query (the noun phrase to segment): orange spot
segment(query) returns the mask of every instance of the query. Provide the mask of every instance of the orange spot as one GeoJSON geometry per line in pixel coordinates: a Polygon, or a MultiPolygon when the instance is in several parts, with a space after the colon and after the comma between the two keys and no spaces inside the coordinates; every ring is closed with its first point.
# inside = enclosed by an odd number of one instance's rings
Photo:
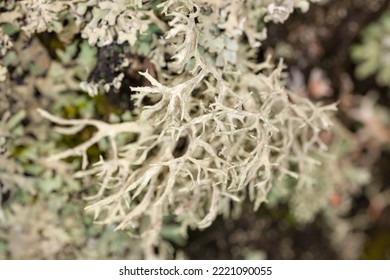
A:
{"type": "Polygon", "coordinates": [[[341,204],[341,196],[337,193],[332,194],[329,198],[329,203],[334,207],[339,207],[341,204]]]}

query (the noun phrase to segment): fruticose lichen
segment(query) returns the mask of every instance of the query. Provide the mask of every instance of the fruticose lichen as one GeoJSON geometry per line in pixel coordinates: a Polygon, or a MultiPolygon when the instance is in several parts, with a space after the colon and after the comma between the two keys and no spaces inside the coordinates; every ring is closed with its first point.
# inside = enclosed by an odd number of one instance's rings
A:
{"type": "Polygon", "coordinates": [[[378,21],[371,24],[362,31],[361,38],[361,43],[353,46],[351,50],[351,57],[357,64],[355,72],[357,78],[362,79],[368,78],[369,76],[374,75],[378,84],[382,86],[390,86],[390,16],[390,12],[385,12],[378,21]]]}
{"type": "MultiPolygon", "coordinates": [[[[141,237],[143,258],[167,257],[161,232],[167,219],[177,225],[181,235],[185,235],[188,227],[202,229],[208,227],[220,213],[227,217],[238,211],[243,200],[250,199],[255,210],[264,203],[275,185],[283,186],[284,182],[293,178],[295,188],[305,193],[314,190],[318,187],[313,177],[327,148],[319,134],[331,126],[330,113],[336,109],[335,105],[319,106],[285,88],[282,75],[284,67],[282,62],[274,64],[270,58],[259,58],[261,43],[266,37],[266,25],[270,22],[283,23],[296,8],[306,11],[310,2],[301,0],[249,1],[214,1],[192,0],[144,1],[116,0],[112,1],[82,0],[68,0],[60,1],[41,0],[6,3],[0,19],[4,31],[0,37],[1,46],[0,79],[9,85],[2,87],[2,99],[10,90],[33,95],[36,91],[43,97],[34,105],[19,101],[21,109],[26,107],[32,123],[23,125],[36,136],[20,145],[39,160],[28,167],[34,175],[46,174],[47,185],[37,182],[51,195],[53,188],[61,193],[66,183],[78,191],[83,186],[91,186],[86,209],[94,214],[96,221],[125,230],[133,236],[141,237]],[[143,82],[130,84],[127,101],[135,106],[130,112],[113,113],[109,118],[115,122],[96,119],[96,112],[86,100],[116,90],[117,97],[130,72],[143,82]],[[88,135],[70,148],[53,147],[54,143],[59,143],[59,135],[44,135],[51,125],[40,116],[59,126],[57,131],[65,135],[88,135]],[[112,46],[112,64],[106,65],[109,75],[94,76],[99,63],[96,58],[106,46],[112,46]],[[56,59],[51,61],[40,42],[45,43],[44,35],[38,40],[34,34],[58,34],[54,46],[47,42],[56,59]],[[11,83],[27,71],[31,74],[31,79],[24,81],[24,87],[11,83]],[[149,61],[142,67],[135,67],[136,61],[132,55],[142,56],[149,61]],[[75,172],[77,162],[70,163],[63,160],[77,156],[82,158],[80,170],[75,172]],[[97,147],[100,160],[93,162],[88,152],[97,147]],[[36,44],[34,56],[24,50],[27,44],[36,44]],[[81,95],[74,99],[83,90],[91,96],[81,95]],[[14,41],[10,38],[17,33],[19,37],[14,41]],[[75,173],[72,179],[67,178],[68,173],[75,173]],[[36,140],[42,144],[32,148],[36,140]],[[161,247],[157,256],[155,247],[161,247]],[[143,71],[138,74],[133,68],[143,71]],[[51,145],[46,151],[44,145],[51,145]]],[[[12,110],[0,108],[7,131],[14,128],[27,114],[16,106],[12,110]],[[17,120],[8,119],[11,113],[17,120]]],[[[53,250],[61,250],[69,240],[61,231],[55,231],[57,235],[48,237],[47,242],[58,241],[53,250]]],[[[12,181],[17,170],[8,165],[1,168],[1,180],[5,177],[12,181]]],[[[26,213],[18,206],[13,206],[15,212],[26,213]]],[[[322,207],[312,207],[312,216],[322,207]]],[[[48,252],[49,259],[57,252],[48,252]]],[[[47,221],[54,221],[55,217],[47,217],[47,221]]]]}

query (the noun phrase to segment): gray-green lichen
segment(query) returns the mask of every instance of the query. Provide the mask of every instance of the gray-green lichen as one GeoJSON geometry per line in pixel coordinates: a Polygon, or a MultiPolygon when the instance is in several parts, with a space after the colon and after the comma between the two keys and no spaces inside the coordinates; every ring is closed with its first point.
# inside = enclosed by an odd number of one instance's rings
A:
{"type": "MultiPolygon", "coordinates": [[[[269,22],[283,23],[295,9],[307,10],[309,1],[224,1],[182,0],[154,1],[41,0],[10,2],[3,5],[5,10],[0,17],[3,31],[0,41],[1,112],[4,137],[12,139],[6,164],[0,167],[0,178],[10,186],[21,189],[21,201],[29,200],[32,195],[49,202],[34,206],[30,213],[16,201],[8,210],[8,221],[4,226],[9,232],[8,246],[13,258],[33,258],[38,255],[54,259],[75,242],[91,244],[87,223],[78,223],[73,219],[60,221],[56,218],[69,202],[76,203],[76,213],[82,208],[82,202],[75,202],[71,194],[88,190],[85,196],[88,210],[97,222],[125,230],[142,241],[132,249],[132,257],[159,258],[168,257],[171,250],[163,238],[168,232],[164,221],[168,218],[177,225],[176,233],[185,237],[187,228],[207,228],[219,214],[230,216],[247,197],[256,209],[267,200],[275,185],[282,185],[289,178],[294,178],[294,186],[300,191],[315,193],[317,186],[312,178],[327,148],[318,135],[330,127],[329,113],[335,110],[335,105],[319,106],[285,89],[282,79],[283,64],[273,65],[270,59],[258,60],[258,51],[266,35],[266,27],[269,22]],[[130,55],[142,55],[149,61],[145,71],[136,74],[145,84],[131,84],[133,111],[121,114],[111,114],[112,123],[96,119],[97,113],[91,99],[113,89],[119,90],[136,62],[130,55]],[[97,57],[108,46],[118,46],[119,52],[111,67],[111,77],[91,79],[99,64],[97,57]],[[31,235],[18,237],[23,243],[14,242],[18,233],[12,222],[28,229],[31,235]],[[70,148],[60,143],[70,135],[81,135],[79,141],[70,148]],[[56,34],[56,40],[45,43],[44,37],[36,38],[42,32],[56,34]],[[49,209],[47,216],[38,223],[31,223],[29,217],[34,220],[43,209],[49,209]],[[20,244],[39,246],[20,256],[20,244]],[[96,160],[87,152],[97,147],[100,157],[96,160]],[[58,126],[57,133],[51,132],[51,125],[42,116],[58,126]],[[82,157],[81,164],[69,158],[82,157]],[[50,58],[47,49],[54,53],[55,59],[50,58]],[[45,234],[46,225],[50,225],[50,233],[45,234]],[[155,247],[160,247],[159,255],[155,255],[155,247]],[[52,196],[58,198],[51,203],[52,196]]],[[[310,210],[314,214],[322,209],[320,202],[310,210]]],[[[80,258],[89,256],[81,252],[80,258]]]]}
{"type": "Polygon", "coordinates": [[[390,86],[390,12],[386,12],[378,21],[371,24],[362,31],[361,38],[361,43],[352,47],[351,52],[351,57],[357,64],[355,72],[357,78],[364,79],[372,75],[374,75],[378,84],[384,86],[390,86]]]}

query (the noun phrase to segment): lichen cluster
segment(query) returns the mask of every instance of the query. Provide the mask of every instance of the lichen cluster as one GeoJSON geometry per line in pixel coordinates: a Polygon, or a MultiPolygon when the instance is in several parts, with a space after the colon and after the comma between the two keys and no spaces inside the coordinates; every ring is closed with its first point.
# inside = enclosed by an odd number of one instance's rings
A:
{"type": "MultiPolygon", "coordinates": [[[[97,222],[124,230],[132,236],[140,238],[137,249],[133,248],[132,257],[159,258],[168,257],[170,251],[163,239],[168,223],[177,227],[177,233],[184,238],[188,228],[206,228],[221,214],[228,217],[238,212],[244,200],[249,199],[256,211],[266,201],[275,186],[294,189],[298,192],[309,193],[319,187],[313,176],[317,172],[327,148],[319,134],[330,127],[329,113],[335,110],[335,105],[319,106],[285,88],[283,80],[283,62],[274,65],[271,58],[260,57],[261,43],[266,37],[266,27],[270,22],[283,23],[295,9],[307,11],[309,2],[300,0],[240,1],[167,0],[161,1],[36,0],[32,1],[2,1],[0,45],[1,115],[1,139],[9,139],[8,153],[0,165],[0,178],[8,187],[20,189],[21,199],[8,208],[8,218],[3,215],[4,223],[11,236],[16,236],[10,220],[31,229],[31,235],[22,242],[40,244],[39,248],[25,256],[14,254],[15,258],[33,258],[38,251],[46,258],[54,258],[68,246],[73,246],[70,240],[82,238],[81,246],[90,240],[87,229],[75,238],[73,230],[87,227],[70,218],[69,222],[56,220],[56,215],[65,211],[67,203],[75,203],[74,212],[84,204],[97,222]],[[34,206],[29,214],[21,205],[23,201],[31,201],[35,197],[48,200],[46,204],[34,206]],[[37,215],[44,209],[50,210],[46,218],[32,225],[24,217],[37,215]],[[112,108],[109,99],[119,100],[124,93],[128,107],[112,108]],[[88,202],[76,201],[72,193],[82,194],[88,202]],[[45,235],[45,224],[55,228],[45,235]],[[57,126],[55,133],[49,121],[57,126]],[[98,61],[103,57],[109,61],[98,61]]],[[[15,241],[8,240],[9,251],[17,252],[15,241]]],[[[321,206],[311,208],[311,217],[321,210],[321,206]]]]}
{"type": "Polygon", "coordinates": [[[360,37],[361,41],[359,44],[355,44],[351,49],[351,57],[357,65],[355,71],[356,77],[360,79],[365,79],[371,76],[375,76],[377,83],[382,86],[390,86],[390,18],[390,12],[387,12],[382,15],[380,19],[366,27],[362,32],[360,37]]]}

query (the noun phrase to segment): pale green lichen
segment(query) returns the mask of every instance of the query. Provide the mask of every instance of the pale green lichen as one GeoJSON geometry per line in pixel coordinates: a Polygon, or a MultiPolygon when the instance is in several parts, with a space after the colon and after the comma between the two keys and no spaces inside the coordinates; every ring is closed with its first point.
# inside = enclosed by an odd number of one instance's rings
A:
{"type": "MultiPolygon", "coordinates": [[[[32,258],[40,254],[47,258],[57,258],[66,246],[70,246],[75,238],[61,229],[64,225],[54,217],[72,199],[69,193],[81,191],[82,187],[90,187],[87,210],[94,213],[96,221],[118,229],[126,229],[128,234],[142,238],[133,249],[132,257],[163,258],[173,252],[163,238],[179,240],[175,235],[185,235],[188,228],[207,228],[220,213],[228,217],[248,197],[256,210],[267,200],[274,187],[293,177],[298,192],[319,193],[311,177],[316,171],[326,147],[319,136],[320,132],[329,128],[331,124],[328,114],[335,110],[335,105],[318,106],[286,89],[281,76],[284,67],[282,62],[275,66],[270,59],[258,60],[258,51],[266,35],[267,22],[284,22],[295,8],[306,10],[309,1],[225,1],[182,0],[153,1],[41,0],[36,2],[24,1],[18,2],[0,17],[0,22],[15,25],[31,40],[23,37],[12,43],[2,43],[5,56],[1,62],[5,67],[14,68],[13,75],[30,74],[21,84],[13,83],[5,77],[0,106],[8,131],[18,128],[20,137],[11,150],[19,154],[7,157],[6,165],[1,166],[0,179],[17,188],[27,192],[42,199],[53,196],[55,192],[66,193],[55,204],[33,207],[32,220],[45,206],[50,210],[46,218],[36,225],[28,221],[26,209],[15,203],[8,211],[10,220],[32,231],[31,237],[19,236],[25,246],[37,245],[23,256],[10,235],[9,246],[15,257],[32,258]],[[139,73],[145,83],[131,87],[134,110],[123,115],[109,114],[112,124],[96,118],[95,108],[86,105],[89,96],[79,95],[84,90],[97,99],[100,87],[107,92],[120,88],[133,63],[125,56],[129,53],[145,55],[151,62],[147,71],[139,73]],[[106,45],[121,46],[110,77],[92,80],[93,70],[99,62],[96,57],[106,45]],[[53,147],[64,138],[51,132],[49,121],[45,122],[35,113],[38,106],[40,115],[58,125],[57,131],[65,135],[81,135],[93,127],[92,131],[71,147],[53,147]],[[57,58],[53,61],[34,34],[44,32],[60,33],[65,30],[67,35],[59,35],[54,51],[57,58]],[[44,238],[37,233],[49,223],[53,232],[44,238]],[[87,153],[97,146],[101,155],[97,162],[87,153]],[[10,130],[9,123],[19,112],[26,112],[10,130]],[[78,161],[66,162],[61,160],[82,156],[81,169],[77,169],[78,161]],[[175,222],[174,230],[163,222],[168,218],[175,222]],[[12,100],[21,96],[25,98],[10,106],[12,100]],[[20,123],[25,119],[32,120],[27,126],[20,123]],[[160,247],[159,256],[155,254],[155,246],[160,247]],[[82,39],[76,39],[74,34],[81,34],[82,39]],[[51,250],[47,251],[47,244],[53,244],[51,250]],[[42,97],[34,98],[37,90],[42,97]],[[32,139],[26,136],[27,131],[33,135],[32,139]],[[24,178],[25,171],[33,175],[24,178]]],[[[10,221],[4,226],[10,234],[16,236],[10,221]]],[[[318,204],[310,210],[313,214],[321,210],[323,204],[318,204]]],[[[74,227],[85,227],[72,221],[74,227]]],[[[3,36],[2,42],[6,42],[10,37],[3,36]]]]}
{"type": "Polygon", "coordinates": [[[244,16],[233,19],[233,8],[238,14],[246,8],[242,2],[234,2],[234,7],[229,6],[231,16],[226,18],[224,24],[217,24],[230,39],[224,39],[224,47],[219,49],[205,48],[200,42],[213,42],[204,38],[210,35],[205,30],[204,18],[208,18],[207,9],[216,9],[211,5],[200,6],[194,1],[167,1],[160,4],[162,14],[169,18],[167,30],[163,40],[157,41],[157,47],[171,54],[174,61],[167,65],[167,70],[158,67],[159,81],[148,73],[140,73],[150,82],[151,86],[134,87],[135,121],[116,124],[109,124],[95,120],[68,120],[40,111],[42,115],[60,126],[63,133],[74,133],[88,126],[93,126],[98,130],[90,139],[80,145],[49,157],[48,161],[57,161],[75,155],[83,156],[83,170],[89,166],[86,150],[106,137],[111,145],[111,157],[102,158],[87,170],[76,173],[76,177],[82,178],[96,175],[101,181],[100,190],[91,200],[87,210],[94,212],[96,218],[107,224],[117,223],[117,229],[126,229],[144,238],[147,257],[153,257],[153,247],[161,242],[159,234],[165,215],[172,215],[177,222],[184,226],[204,228],[210,225],[219,213],[229,214],[231,201],[238,203],[248,197],[253,203],[256,210],[265,200],[274,183],[290,176],[295,177],[302,188],[312,189],[309,167],[318,164],[311,155],[326,148],[319,137],[320,130],[329,128],[331,123],[326,113],[335,110],[335,106],[317,107],[308,100],[295,95],[284,88],[280,76],[282,64],[275,68],[269,63],[257,64],[253,58],[254,53],[241,46],[244,29],[232,24],[244,21],[244,16]],[[136,140],[119,146],[116,137],[123,133],[137,134],[136,140]],[[142,105],[146,97],[154,104],[149,106],[142,105]],[[220,55],[209,50],[220,50],[220,55]],[[186,143],[180,148],[179,141],[186,143]],[[227,51],[232,53],[226,57],[227,51]]]}
{"type": "Polygon", "coordinates": [[[377,81],[379,85],[386,86],[390,86],[390,12],[386,12],[378,21],[373,23],[364,29],[361,35],[362,42],[352,47],[351,52],[351,57],[357,64],[355,72],[357,78],[362,79],[368,78],[370,76],[375,75],[377,81]]]}

